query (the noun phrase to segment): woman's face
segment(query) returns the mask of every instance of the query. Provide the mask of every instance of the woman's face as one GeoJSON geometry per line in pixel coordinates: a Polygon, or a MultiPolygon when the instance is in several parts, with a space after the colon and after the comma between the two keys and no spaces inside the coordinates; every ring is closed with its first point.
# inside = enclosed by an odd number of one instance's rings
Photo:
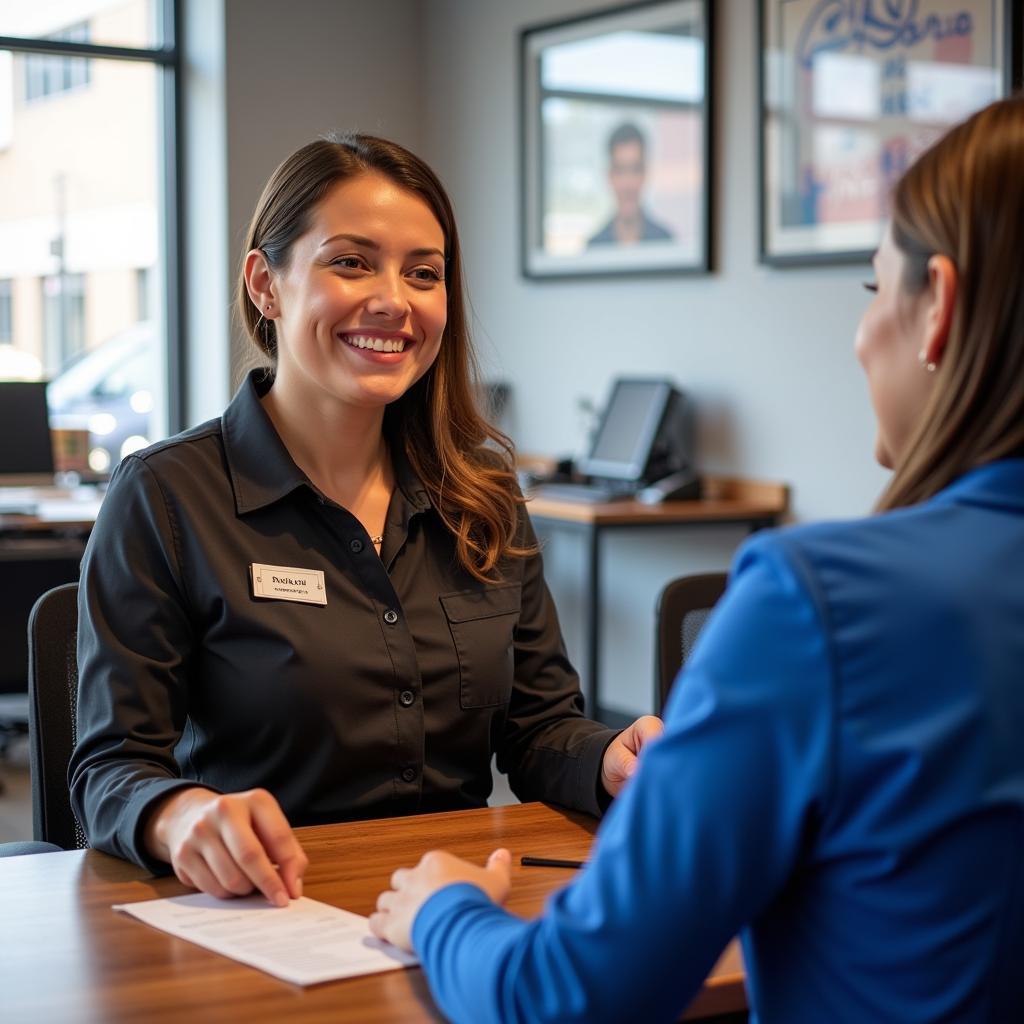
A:
{"type": "Polygon", "coordinates": [[[919,356],[926,337],[926,303],[923,296],[908,295],[903,285],[904,256],[894,243],[888,228],[873,261],[875,275],[874,296],[861,319],[855,341],[855,352],[866,374],[872,403],[877,421],[876,460],[887,468],[893,468],[899,460],[913,430],[923,414],[931,383],[931,376],[921,364],[919,356]]]}
{"type": "Polygon", "coordinates": [[[349,406],[382,407],[400,397],[430,368],[438,354],[447,318],[443,229],[427,203],[379,174],[370,172],[336,185],[315,209],[309,229],[293,245],[286,268],[274,275],[272,290],[277,313],[278,353],[277,379],[289,388],[296,386],[313,401],[328,395],[349,406]]]}

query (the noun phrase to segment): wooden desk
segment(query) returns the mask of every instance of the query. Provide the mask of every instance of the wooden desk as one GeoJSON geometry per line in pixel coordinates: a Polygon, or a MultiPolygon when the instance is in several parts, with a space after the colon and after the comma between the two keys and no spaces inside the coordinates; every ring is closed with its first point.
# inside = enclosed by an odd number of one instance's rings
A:
{"type": "Polygon", "coordinates": [[[538,496],[530,499],[527,506],[531,519],[540,527],[566,528],[583,534],[587,545],[587,565],[585,627],[586,658],[580,678],[589,715],[602,718],[599,702],[600,660],[601,536],[611,530],[692,527],[737,523],[747,526],[751,532],[777,524],[788,509],[789,491],[785,484],[729,478],[705,477],[702,481],[703,496],[700,500],[664,502],[653,506],[629,500],[600,504],[591,504],[552,500],[538,496]]]}
{"type": "MultiPolygon", "coordinates": [[[[65,1022],[274,1022],[415,1022],[440,1020],[421,970],[396,971],[301,989],[110,911],[111,904],[179,894],[186,890],[173,878],[153,879],[136,867],[93,850],[0,859],[0,979],[0,1016],[6,1024],[65,1022]]],[[[304,887],[307,896],[367,915],[396,867],[415,862],[426,850],[440,846],[481,863],[493,847],[508,845],[516,857],[509,909],[524,916],[539,912],[546,897],[571,876],[566,870],[519,867],[518,855],[538,850],[549,856],[579,859],[587,857],[596,821],[537,803],[489,809],[302,829],[298,832],[311,861],[304,887]]],[[[739,955],[734,944],[728,949],[686,1016],[688,1020],[746,1008],[739,955]]]]}

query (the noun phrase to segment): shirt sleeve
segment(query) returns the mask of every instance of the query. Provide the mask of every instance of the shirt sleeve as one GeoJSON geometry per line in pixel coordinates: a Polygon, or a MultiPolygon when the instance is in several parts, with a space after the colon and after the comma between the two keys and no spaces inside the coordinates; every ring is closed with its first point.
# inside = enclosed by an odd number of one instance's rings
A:
{"type": "MultiPolygon", "coordinates": [[[[604,751],[618,732],[585,717],[578,676],[567,657],[555,607],[544,580],[541,555],[537,553],[525,559],[520,617],[514,640],[514,684],[497,762],[499,769],[507,773],[512,790],[522,800],[544,800],[598,816],[610,801],[600,784],[600,772],[604,751]]],[[[528,518],[524,513],[521,543],[530,547],[538,543],[528,518]]]]}
{"type": "Polygon", "coordinates": [[[186,675],[193,641],[171,519],[157,479],[144,461],[131,455],[122,461],[109,487],[83,560],[79,592],[77,743],[69,767],[72,804],[92,847],[133,861],[155,872],[167,871],[167,865],[148,857],[139,829],[151,803],[174,790],[196,784],[182,778],[173,753],[186,723],[186,675]]]}
{"type": "Polygon", "coordinates": [[[789,561],[781,543],[769,537],[752,541],[741,552],[727,596],[712,616],[668,703],[665,736],[643,753],[638,771],[602,823],[593,857],[574,882],[553,897],[541,918],[525,923],[492,904],[474,886],[448,886],[426,902],[414,921],[413,940],[441,1009],[456,1022],[677,1020],[730,939],[776,897],[796,867],[824,812],[831,783],[835,701],[827,635],[820,606],[807,590],[808,575],[789,561]]]}

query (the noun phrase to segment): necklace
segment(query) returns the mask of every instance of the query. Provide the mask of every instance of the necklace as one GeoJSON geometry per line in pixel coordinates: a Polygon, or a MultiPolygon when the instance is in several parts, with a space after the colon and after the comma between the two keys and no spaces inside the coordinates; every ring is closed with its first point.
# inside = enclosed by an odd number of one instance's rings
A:
{"type": "Polygon", "coordinates": [[[383,540],[383,534],[378,536],[374,536],[370,537],[371,543],[377,546],[381,545],[383,540]]]}

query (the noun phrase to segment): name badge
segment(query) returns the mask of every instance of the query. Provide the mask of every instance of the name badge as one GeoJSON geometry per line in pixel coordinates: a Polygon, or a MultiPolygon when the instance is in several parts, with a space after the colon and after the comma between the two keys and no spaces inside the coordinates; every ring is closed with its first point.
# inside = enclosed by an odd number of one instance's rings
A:
{"type": "Polygon", "coordinates": [[[251,577],[254,597],[316,604],[324,606],[327,602],[323,571],[252,563],[251,568],[251,577]]]}

